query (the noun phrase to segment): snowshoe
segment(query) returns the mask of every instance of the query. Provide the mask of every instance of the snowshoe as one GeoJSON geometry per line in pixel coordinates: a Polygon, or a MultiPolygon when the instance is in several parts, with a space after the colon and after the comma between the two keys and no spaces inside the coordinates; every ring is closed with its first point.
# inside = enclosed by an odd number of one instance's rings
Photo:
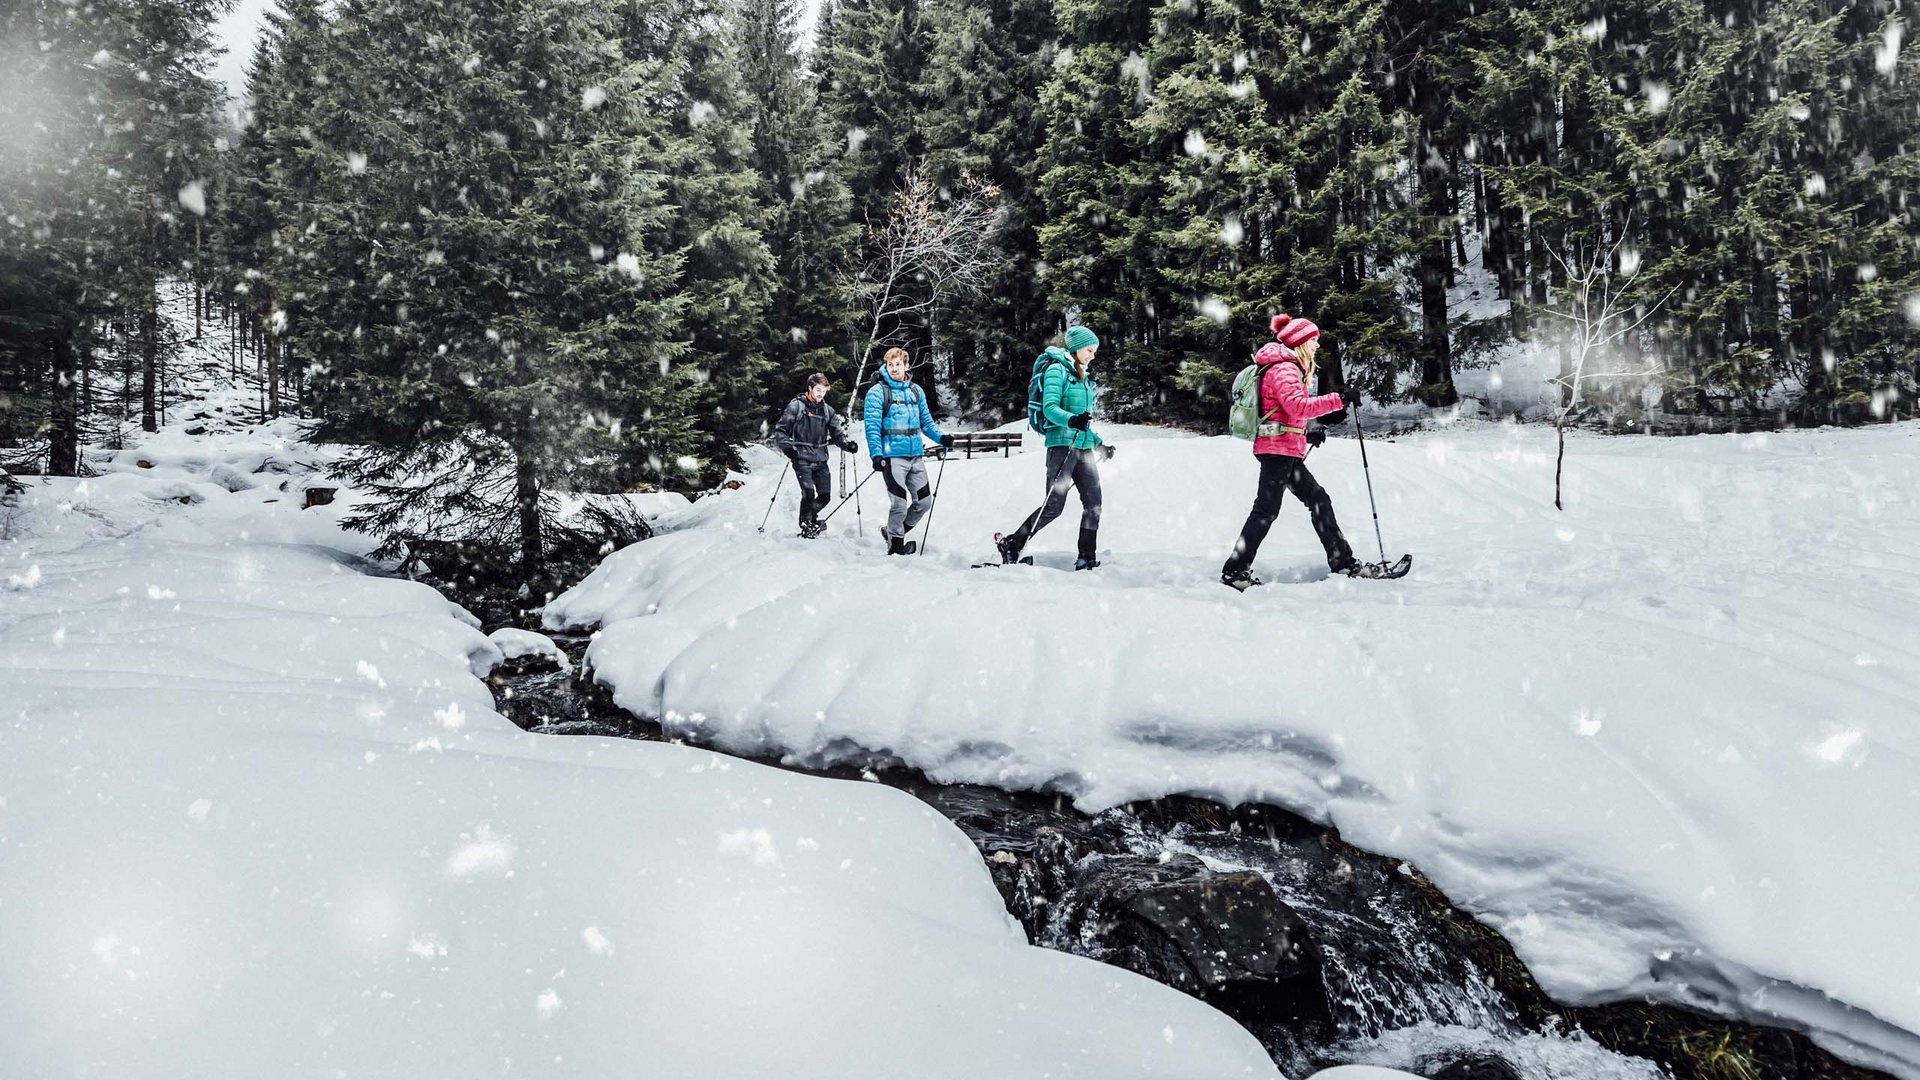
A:
{"type": "Polygon", "coordinates": [[[971,564],[971,568],[997,568],[1010,565],[1023,565],[1030,566],[1034,565],[1034,558],[1030,556],[1024,556],[1011,563],[1000,561],[979,562],[971,564]]]}
{"type": "Polygon", "coordinates": [[[1411,554],[1406,554],[1391,562],[1355,562],[1341,571],[1347,576],[1358,579],[1396,579],[1404,576],[1409,572],[1411,564],[1411,554]]]}
{"type": "Polygon", "coordinates": [[[1243,570],[1223,572],[1220,579],[1222,583],[1240,592],[1244,592],[1250,588],[1259,586],[1264,583],[1249,571],[1243,570]]]}
{"type": "Polygon", "coordinates": [[[888,536],[888,555],[914,556],[918,549],[917,541],[905,541],[898,537],[888,536]]]}
{"type": "Polygon", "coordinates": [[[813,539],[822,535],[825,530],[825,524],[818,522],[807,522],[800,526],[800,537],[804,539],[813,539]]]}
{"type": "Polygon", "coordinates": [[[1096,568],[1100,565],[1100,561],[1096,558],[1088,557],[1083,557],[1077,558],[1073,568],[1075,571],[1090,570],[1096,568]]]}

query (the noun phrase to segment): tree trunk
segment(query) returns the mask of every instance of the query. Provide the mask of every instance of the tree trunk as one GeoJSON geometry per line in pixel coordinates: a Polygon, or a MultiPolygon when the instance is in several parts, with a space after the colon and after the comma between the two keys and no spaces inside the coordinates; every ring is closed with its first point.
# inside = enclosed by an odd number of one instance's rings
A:
{"type": "Polygon", "coordinates": [[[71,328],[64,327],[49,341],[52,363],[52,392],[50,406],[49,429],[50,442],[47,471],[49,475],[76,476],[79,470],[79,413],[77,407],[77,381],[71,328]]]}
{"type": "Polygon", "coordinates": [[[1317,367],[1320,377],[1320,384],[1323,388],[1329,386],[1344,389],[1348,386],[1344,372],[1341,349],[1337,338],[1323,336],[1317,358],[1317,367]]]}
{"type": "Polygon", "coordinates": [[[1417,155],[1426,237],[1422,245],[1419,268],[1423,332],[1420,398],[1431,407],[1457,404],[1458,396],[1452,378],[1449,331],[1447,315],[1447,282],[1451,272],[1451,258],[1448,249],[1449,231],[1443,214],[1447,204],[1447,186],[1443,163],[1436,160],[1429,131],[1423,128],[1417,155]]]}
{"type": "Polygon", "coordinates": [[[539,486],[529,447],[521,446],[515,448],[516,460],[516,479],[515,492],[521,535],[521,565],[523,581],[529,584],[534,582],[543,569],[543,547],[539,503],[539,486]]]}
{"type": "Polygon", "coordinates": [[[1557,510],[1564,510],[1562,499],[1562,483],[1565,445],[1565,424],[1566,418],[1564,414],[1555,423],[1557,442],[1555,477],[1555,493],[1554,504],[1557,510]]]}
{"type": "Polygon", "coordinates": [[[155,432],[158,426],[157,411],[158,366],[157,311],[155,299],[149,294],[143,303],[139,318],[141,344],[142,372],[142,430],[149,432],[155,432]]]}
{"type": "Polygon", "coordinates": [[[204,294],[201,282],[198,276],[198,257],[202,247],[202,222],[196,218],[195,225],[195,250],[196,254],[194,286],[194,309],[195,325],[194,340],[197,344],[201,339],[203,327],[202,314],[204,294]]]}
{"type": "Polygon", "coordinates": [[[270,333],[267,337],[265,356],[267,383],[267,416],[278,417],[280,410],[279,386],[280,378],[280,342],[278,336],[270,333]]]}
{"type": "Polygon", "coordinates": [[[90,327],[79,337],[78,352],[80,386],[79,417],[83,419],[91,415],[94,408],[93,389],[91,374],[94,345],[92,328],[90,327]]]}

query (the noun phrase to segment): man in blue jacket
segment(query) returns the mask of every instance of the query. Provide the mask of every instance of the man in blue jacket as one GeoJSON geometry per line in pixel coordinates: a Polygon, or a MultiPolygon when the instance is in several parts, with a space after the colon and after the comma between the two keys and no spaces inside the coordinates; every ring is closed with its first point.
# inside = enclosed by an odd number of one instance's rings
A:
{"type": "Polygon", "coordinates": [[[912,555],[918,544],[904,538],[931,508],[932,494],[923,460],[924,438],[949,448],[954,440],[935,426],[923,391],[908,376],[908,355],[904,349],[892,348],[885,355],[885,366],[864,399],[864,417],[867,445],[875,470],[881,472],[889,493],[891,506],[885,533],[890,555],[912,555]]]}

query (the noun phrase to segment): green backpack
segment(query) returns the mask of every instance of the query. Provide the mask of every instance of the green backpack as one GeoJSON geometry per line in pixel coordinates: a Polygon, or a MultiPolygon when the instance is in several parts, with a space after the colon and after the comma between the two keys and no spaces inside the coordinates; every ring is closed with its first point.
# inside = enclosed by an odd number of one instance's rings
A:
{"type": "Polygon", "coordinates": [[[1049,368],[1055,364],[1069,362],[1068,355],[1058,348],[1048,348],[1034,362],[1031,373],[1027,406],[1028,422],[1030,429],[1043,435],[1048,433],[1054,426],[1046,416],[1042,399],[1045,376],[1049,368]]]}
{"type": "Polygon", "coordinates": [[[1264,364],[1250,364],[1237,375],[1232,386],[1228,425],[1228,430],[1234,437],[1250,441],[1263,436],[1271,437],[1289,433],[1304,434],[1305,428],[1286,425],[1271,418],[1271,413],[1264,417],[1260,413],[1260,387],[1266,369],[1277,363],[1292,362],[1283,360],[1264,364]]]}

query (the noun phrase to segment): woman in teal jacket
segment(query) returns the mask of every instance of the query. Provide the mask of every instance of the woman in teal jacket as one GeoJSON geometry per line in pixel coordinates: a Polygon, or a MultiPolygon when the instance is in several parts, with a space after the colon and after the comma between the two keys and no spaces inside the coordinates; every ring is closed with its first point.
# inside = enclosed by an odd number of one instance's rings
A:
{"type": "Polygon", "coordinates": [[[1097,537],[1103,503],[1097,463],[1111,458],[1113,450],[1091,427],[1090,414],[1099,392],[1089,370],[1100,343],[1095,333],[1084,326],[1073,326],[1065,333],[1065,350],[1050,347],[1044,356],[1053,360],[1044,373],[1040,400],[1047,424],[1045,432],[1047,476],[1046,500],[1011,535],[996,534],[995,541],[1003,562],[1015,562],[1032,536],[1062,514],[1068,489],[1078,489],[1082,507],[1075,570],[1097,567],[1097,537]]]}

